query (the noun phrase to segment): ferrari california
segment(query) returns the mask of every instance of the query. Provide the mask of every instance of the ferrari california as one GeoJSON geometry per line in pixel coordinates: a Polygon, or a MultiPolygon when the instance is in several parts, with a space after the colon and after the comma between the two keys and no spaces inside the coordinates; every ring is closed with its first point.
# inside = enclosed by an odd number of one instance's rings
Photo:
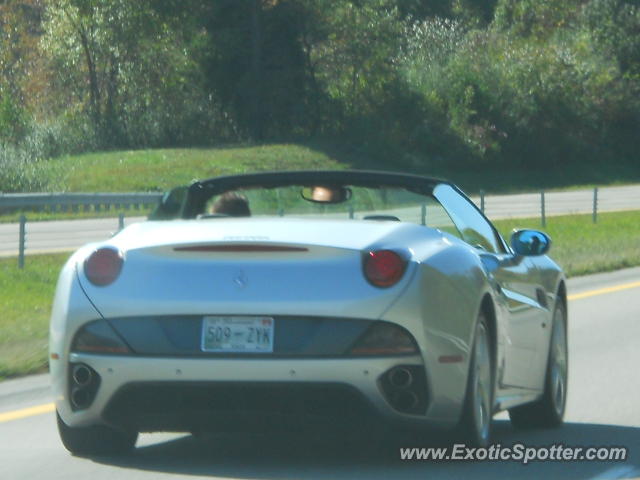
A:
{"type": "Polygon", "coordinates": [[[165,194],[148,221],[130,225],[105,241],[87,245],[72,255],[60,273],[50,324],[50,362],[59,433],[66,448],[77,455],[124,452],[133,448],[139,432],[170,431],[288,430],[301,425],[357,428],[367,422],[414,429],[454,429],[469,445],[488,446],[493,414],[506,409],[515,427],[552,427],[562,424],[566,399],[568,366],[566,281],[561,269],[546,255],[552,240],[542,231],[515,230],[508,243],[469,198],[450,182],[414,175],[364,171],[294,171],[222,176],[179,187],[165,194]]]}

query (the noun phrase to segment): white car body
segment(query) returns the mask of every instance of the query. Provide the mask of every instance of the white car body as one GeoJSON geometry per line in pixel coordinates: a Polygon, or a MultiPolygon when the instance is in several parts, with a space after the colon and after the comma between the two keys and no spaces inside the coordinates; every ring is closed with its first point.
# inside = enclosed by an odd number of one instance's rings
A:
{"type": "MultiPolygon", "coordinates": [[[[52,313],[50,333],[51,370],[57,413],[70,430],[102,426],[139,431],[229,428],[263,414],[253,404],[239,405],[246,396],[269,397],[269,388],[283,404],[291,393],[292,404],[283,409],[274,407],[275,423],[288,421],[285,414],[327,414],[320,405],[314,411],[312,397],[324,405],[349,402],[348,413],[362,409],[383,420],[416,427],[455,427],[463,418],[478,318],[484,314],[490,335],[492,392],[490,413],[539,400],[545,393],[552,323],[556,304],[566,302],[563,273],[547,256],[518,256],[499,238],[501,252],[487,252],[437,228],[401,221],[367,220],[355,218],[301,218],[271,216],[244,218],[187,218],[146,222],[129,226],[110,239],[83,247],[68,260],[60,275],[52,313]],[[208,317],[262,318],[274,318],[274,351],[269,353],[203,351],[202,326],[208,317]],[[387,322],[409,333],[416,346],[410,354],[351,355],[346,347],[363,336],[377,322],[387,322]],[[363,253],[392,250],[407,263],[398,282],[384,289],[371,284],[363,273],[363,253]],[[74,340],[83,327],[95,321],[107,322],[129,349],[125,355],[74,350],[74,340]],[[96,285],[87,277],[85,262],[96,250],[106,247],[120,253],[124,262],[115,282],[105,286],[96,285]],[[72,369],[77,365],[88,366],[96,383],[75,407],[72,395],[78,390],[72,369]],[[411,386],[394,387],[389,377],[398,367],[409,373],[411,386]],[[230,391],[228,403],[211,401],[212,411],[206,411],[204,396],[223,397],[230,391]],[[182,408],[162,403],[158,397],[171,397],[182,408]],[[154,397],[162,407],[154,410],[154,397]]],[[[449,184],[424,179],[449,194],[467,199],[449,184]]],[[[350,172],[344,181],[348,185],[357,184],[357,172],[350,172]]]]}

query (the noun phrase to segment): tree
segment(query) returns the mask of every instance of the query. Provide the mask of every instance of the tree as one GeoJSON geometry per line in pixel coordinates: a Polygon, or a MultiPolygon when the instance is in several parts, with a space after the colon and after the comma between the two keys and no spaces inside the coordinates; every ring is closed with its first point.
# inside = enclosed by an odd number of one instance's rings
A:
{"type": "Polygon", "coordinates": [[[190,127],[177,125],[176,120],[185,117],[185,107],[200,109],[208,103],[200,87],[202,80],[198,66],[190,56],[190,52],[172,24],[158,14],[150,2],[139,2],[131,0],[54,0],[48,5],[42,47],[49,59],[54,92],[61,94],[62,102],[53,105],[55,112],[78,108],[89,117],[97,136],[104,146],[148,145],[171,142],[171,136],[179,137],[190,127]]]}
{"type": "Polygon", "coordinates": [[[10,0],[0,4],[0,142],[18,143],[25,136],[29,122],[27,109],[25,105],[28,99],[28,90],[33,66],[37,61],[37,44],[40,31],[40,19],[42,12],[41,2],[37,0],[26,0],[20,1],[10,0]]]}

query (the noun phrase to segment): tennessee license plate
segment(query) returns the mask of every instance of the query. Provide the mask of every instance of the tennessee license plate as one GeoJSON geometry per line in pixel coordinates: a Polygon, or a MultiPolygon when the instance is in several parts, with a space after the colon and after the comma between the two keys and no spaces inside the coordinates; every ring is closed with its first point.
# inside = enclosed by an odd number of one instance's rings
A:
{"type": "Polygon", "coordinates": [[[230,353],[242,352],[247,353],[273,353],[274,329],[274,319],[270,317],[240,316],[207,316],[203,318],[202,335],[202,350],[207,352],[230,353]]]}

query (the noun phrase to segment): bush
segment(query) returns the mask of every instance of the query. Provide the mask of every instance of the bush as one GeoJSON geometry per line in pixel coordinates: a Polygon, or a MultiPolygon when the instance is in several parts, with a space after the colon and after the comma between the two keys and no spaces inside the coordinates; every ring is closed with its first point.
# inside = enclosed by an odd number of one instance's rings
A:
{"type": "Polygon", "coordinates": [[[0,88],[0,144],[4,144],[8,143],[13,144],[21,141],[25,134],[27,123],[27,115],[25,111],[14,99],[7,91],[3,92],[0,88]]]}
{"type": "Polygon", "coordinates": [[[634,133],[640,121],[640,76],[632,74],[633,69],[625,65],[614,52],[634,50],[637,40],[621,33],[629,30],[636,11],[618,0],[594,0],[581,12],[573,6],[560,5],[553,1],[520,3],[500,2],[495,25],[487,30],[465,31],[462,24],[449,20],[431,19],[414,26],[408,33],[408,46],[401,60],[401,70],[408,85],[426,103],[426,110],[441,117],[454,137],[443,138],[442,150],[459,151],[454,139],[466,147],[466,154],[452,158],[453,162],[480,165],[550,166],[568,162],[597,163],[610,160],[633,159],[635,146],[634,133]],[[617,16],[601,24],[593,20],[596,12],[612,14],[613,4],[618,5],[617,16]],[[606,35],[612,31],[618,32],[618,36],[606,35]],[[622,24],[614,28],[612,22],[622,24]]]}
{"type": "Polygon", "coordinates": [[[51,168],[45,168],[43,162],[31,157],[26,151],[10,146],[0,146],[0,192],[6,193],[19,192],[37,192],[50,191],[60,186],[59,177],[60,172],[52,173],[51,168]]]}

